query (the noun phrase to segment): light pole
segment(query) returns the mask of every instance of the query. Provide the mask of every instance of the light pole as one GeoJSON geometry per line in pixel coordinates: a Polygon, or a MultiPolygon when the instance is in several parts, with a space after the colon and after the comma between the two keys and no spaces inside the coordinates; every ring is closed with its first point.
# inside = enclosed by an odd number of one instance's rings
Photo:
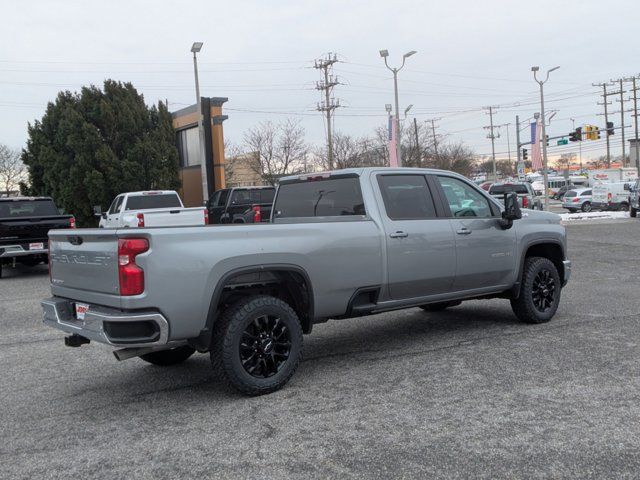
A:
{"type": "Polygon", "coordinates": [[[541,116],[542,131],[541,134],[543,158],[543,173],[545,204],[545,210],[549,210],[548,181],[548,165],[546,141],[545,112],[544,107],[544,91],[543,86],[546,81],[548,81],[550,73],[560,68],[559,65],[547,71],[545,80],[538,80],[537,75],[539,68],[537,65],[530,68],[534,75],[534,80],[539,84],[540,88],[541,116]]]}
{"type": "Polygon", "coordinates": [[[400,134],[399,113],[398,87],[397,78],[398,72],[404,67],[406,59],[418,52],[412,50],[404,54],[402,58],[402,65],[397,68],[389,67],[387,59],[389,54],[388,50],[380,50],[379,52],[380,56],[384,59],[385,65],[389,70],[393,72],[394,78],[395,113],[396,134],[398,138],[396,138],[396,151],[398,166],[402,167],[400,134]]]}
{"type": "Polygon", "coordinates": [[[204,142],[204,131],[201,99],[199,85],[198,71],[196,54],[201,51],[204,42],[193,42],[191,49],[193,56],[195,83],[196,97],[197,102],[196,105],[198,122],[199,138],[199,145],[201,165],[202,186],[203,200],[206,204],[208,200],[208,188],[207,173],[204,142]]]}

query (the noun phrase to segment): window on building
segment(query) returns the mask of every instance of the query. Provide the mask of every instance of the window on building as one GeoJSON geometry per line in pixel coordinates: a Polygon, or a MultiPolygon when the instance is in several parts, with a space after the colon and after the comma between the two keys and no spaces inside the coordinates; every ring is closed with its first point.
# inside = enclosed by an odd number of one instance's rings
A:
{"type": "Polygon", "coordinates": [[[177,141],[180,160],[180,166],[185,167],[196,166],[201,164],[200,156],[199,135],[198,127],[192,127],[190,128],[181,130],[177,132],[177,141]]]}

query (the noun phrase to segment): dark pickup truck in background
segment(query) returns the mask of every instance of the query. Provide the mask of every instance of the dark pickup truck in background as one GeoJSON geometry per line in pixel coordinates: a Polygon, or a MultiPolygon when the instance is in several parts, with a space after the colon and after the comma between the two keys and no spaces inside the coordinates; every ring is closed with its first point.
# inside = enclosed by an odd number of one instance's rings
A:
{"type": "Polygon", "coordinates": [[[275,187],[267,186],[251,186],[249,187],[238,187],[219,190],[214,195],[207,203],[210,224],[247,223],[269,222],[275,192],[275,187]]]}
{"type": "Polygon", "coordinates": [[[61,215],[51,198],[47,197],[11,197],[9,198],[0,198],[0,279],[2,275],[2,266],[7,265],[14,265],[18,263],[30,266],[34,266],[48,261],[48,231],[54,229],[75,228],[75,218],[71,215],[61,215]]]}

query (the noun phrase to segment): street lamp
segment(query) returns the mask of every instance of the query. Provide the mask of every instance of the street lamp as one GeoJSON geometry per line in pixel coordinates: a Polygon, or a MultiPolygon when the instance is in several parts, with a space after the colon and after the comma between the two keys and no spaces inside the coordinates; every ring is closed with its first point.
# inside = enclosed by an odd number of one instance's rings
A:
{"type": "Polygon", "coordinates": [[[411,109],[413,106],[413,104],[410,104],[409,106],[405,108],[404,113],[404,117],[406,118],[408,113],[411,109]]]}
{"type": "Polygon", "coordinates": [[[198,115],[199,145],[201,165],[203,203],[208,201],[208,189],[207,172],[205,156],[204,137],[204,131],[201,99],[199,85],[198,71],[196,54],[200,52],[204,42],[193,42],[191,49],[192,54],[193,52],[194,74],[195,78],[196,100],[197,100],[196,107],[198,115]]]}
{"type": "Polygon", "coordinates": [[[534,80],[539,84],[540,88],[541,116],[542,132],[541,131],[543,158],[543,178],[544,184],[545,206],[545,210],[549,210],[548,181],[548,165],[546,141],[545,112],[544,107],[544,92],[543,85],[548,81],[550,73],[560,68],[559,65],[547,71],[546,76],[544,80],[538,80],[537,73],[540,70],[538,66],[534,66],[530,68],[534,75],[534,80]]]}
{"type": "MultiPolygon", "coordinates": [[[[399,137],[400,133],[399,114],[398,86],[397,79],[397,74],[404,66],[407,58],[417,53],[415,50],[410,51],[404,54],[402,58],[402,63],[400,67],[396,68],[389,67],[387,59],[389,55],[388,50],[380,50],[379,52],[380,56],[384,59],[385,65],[389,70],[393,72],[394,78],[395,111],[396,135],[399,137]]],[[[398,164],[398,166],[402,166],[401,151],[401,143],[399,138],[396,138],[396,153],[398,164]]]]}

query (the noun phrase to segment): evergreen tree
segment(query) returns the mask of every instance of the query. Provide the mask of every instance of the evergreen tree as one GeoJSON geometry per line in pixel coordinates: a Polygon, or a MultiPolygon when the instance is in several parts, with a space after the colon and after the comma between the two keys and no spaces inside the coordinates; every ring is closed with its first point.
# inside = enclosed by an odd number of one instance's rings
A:
{"type": "Polygon", "coordinates": [[[142,96],[131,84],[105,80],[103,91],[94,86],[83,87],[80,93],[60,92],[53,103],[49,103],[42,119],[29,125],[27,146],[22,155],[22,159],[28,170],[29,183],[21,188],[26,194],[52,196],[60,208],[75,215],[80,226],[95,225],[92,209],[94,205],[108,206],[115,196],[126,191],[178,188],[178,154],[175,144],[175,133],[167,107],[160,102],[157,106],[147,107],[142,96]]]}

